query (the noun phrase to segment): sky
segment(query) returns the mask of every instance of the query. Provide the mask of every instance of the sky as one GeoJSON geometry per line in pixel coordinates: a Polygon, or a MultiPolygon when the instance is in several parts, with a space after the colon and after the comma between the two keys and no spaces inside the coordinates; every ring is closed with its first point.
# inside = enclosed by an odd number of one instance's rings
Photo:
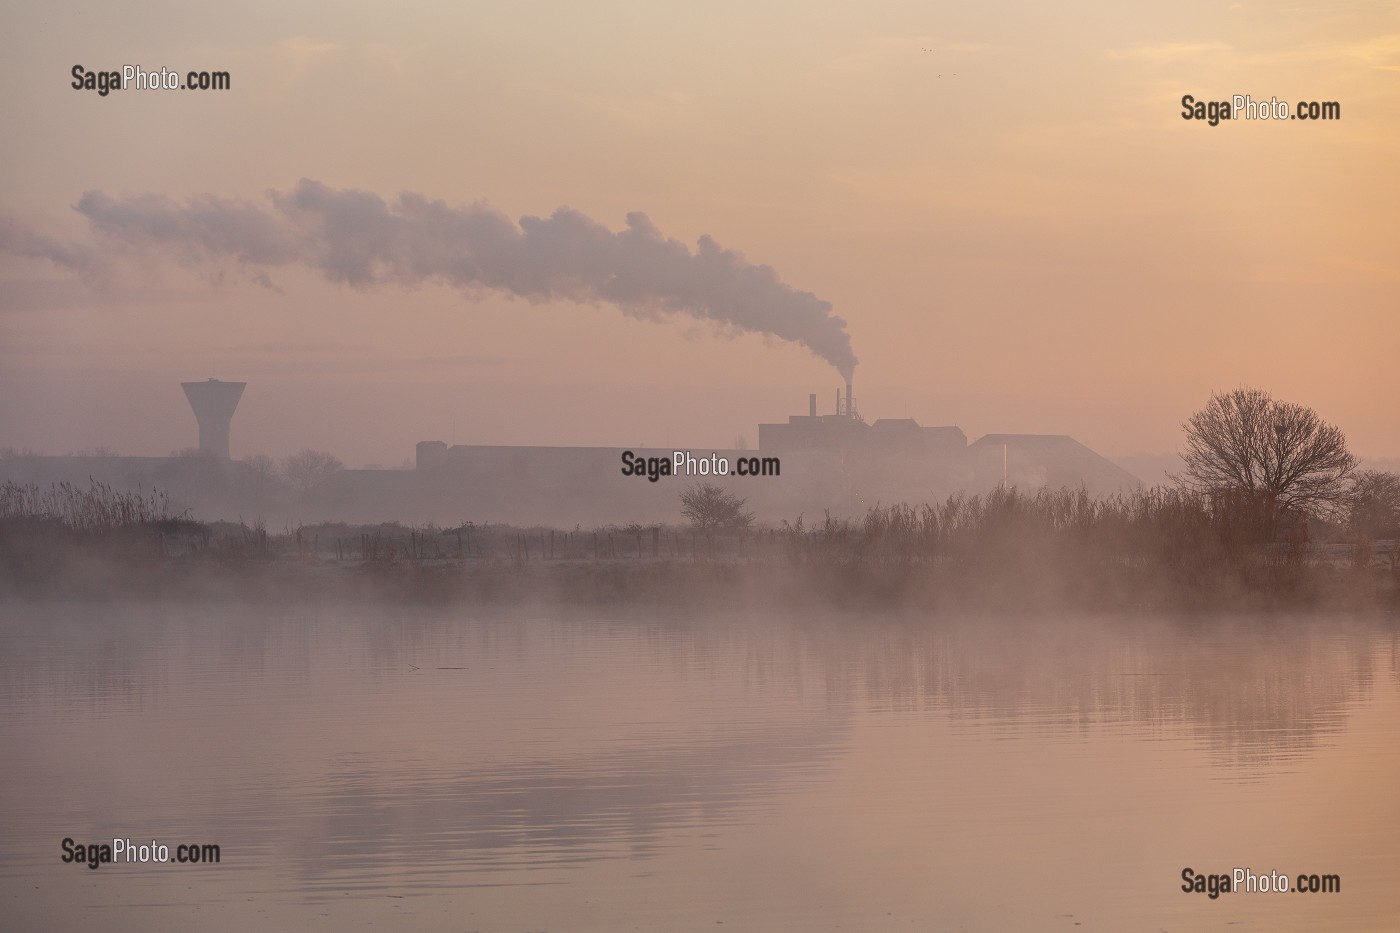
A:
{"type": "Polygon", "coordinates": [[[757,442],[756,424],[806,412],[809,391],[829,413],[842,375],[807,344],[653,301],[618,309],[612,275],[580,284],[573,272],[534,292],[460,274],[449,243],[427,271],[398,254],[358,280],[326,257],[338,217],[287,213],[298,192],[322,191],[402,221],[404,205],[439,202],[445,217],[490,217],[509,236],[565,208],[605,242],[623,241],[641,213],[644,243],[691,255],[719,249],[735,278],[780,292],[848,335],[861,414],[960,426],[971,439],[993,432],[1068,433],[1112,458],[1177,450],[1183,421],[1213,393],[1248,384],[1317,409],[1363,457],[1400,458],[1400,7],[1388,2],[1135,4],[710,2],[598,2],[437,3],[8,4],[0,15],[0,163],[0,447],[57,454],[104,446],[129,455],[161,455],[195,444],[195,423],[177,383],[210,377],[248,382],[231,434],[234,457],[327,449],[350,465],[400,465],[418,442],[710,447],[757,442]],[[75,67],[229,71],[229,91],[88,91],[70,87],[75,67]],[[1204,100],[1338,101],[1336,122],[1183,120],[1184,94],[1204,100]],[[225,227],[157,226],[208,210],[244,220],[286,249],[223,240],[225,227]],[[91,204],[108,205],[128,221],[99,224],[91,204]]]}

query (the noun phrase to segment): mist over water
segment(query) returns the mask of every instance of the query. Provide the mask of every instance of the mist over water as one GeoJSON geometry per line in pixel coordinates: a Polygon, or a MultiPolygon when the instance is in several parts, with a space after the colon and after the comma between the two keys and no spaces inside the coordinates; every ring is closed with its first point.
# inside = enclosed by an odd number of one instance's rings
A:
{"type": "Polygon", "coordinates": [[[679,613],[313,605],[276,608],[172,602],[98,604],[0,603],[0,694],[5,700],[3,782],[26,805],[0,814],[0,887],[19,929],[70,929],[96,922],[115,930],[386,927],[421,929],[901,929],[1184,929],[1240,922],[1268,929],[1377,929],[1396,925],[1393,789],[1400,780],[1400,643],[1392,625],[1360,619],[1135,618],[1042,614],[1034,617],[679,613]],[[1343,895],[1240,895],[1214,900],[1180,891],[1182,868],[1223,872],[1235,867],[1341,875],[1343,895]],[[220,865],[65,865],[59,861],[65,835],[83,843],[122,838],[219,843],[220,865]]]}

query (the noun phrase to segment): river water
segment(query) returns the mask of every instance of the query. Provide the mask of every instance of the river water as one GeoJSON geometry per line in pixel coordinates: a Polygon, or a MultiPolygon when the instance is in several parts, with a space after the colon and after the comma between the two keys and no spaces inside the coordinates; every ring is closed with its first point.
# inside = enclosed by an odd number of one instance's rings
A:
{"type": "Polygon", "coordinates": [[[874,617],[535,612],[354,606],[272,609],[194,603],[90,605],[69,602],[0,604],[0,787],[0,928],[18,930],[428,930],[455,931],[1400,929],[1400,636],[1393,621],[1352,619],[874,617]],[[1182,871],[1229,874],[1238,866],[1259,875],[1337,875],[1341,893],[1184,893],[1182,871]],[[168,847],[171,862],[64,863],[64,838],[81,847],[121,840],[168,847]],[[178,843],[217,844],[218,864],[178,864],[178,843]]]}

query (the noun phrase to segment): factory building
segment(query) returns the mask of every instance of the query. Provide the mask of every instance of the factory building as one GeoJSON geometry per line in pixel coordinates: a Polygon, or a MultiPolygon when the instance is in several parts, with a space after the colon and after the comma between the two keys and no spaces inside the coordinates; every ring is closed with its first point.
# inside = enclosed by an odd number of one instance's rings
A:
{"type": "MultiPolygon", "coordinates": [[[[743,497],[761,521],[793,520],[799,515],[857,516],[875,504],[938,501],[959,492],[976,493],[1009,484],[1028,491],[1043,487],[1082,486],[1092,495],[1111,494],[1140,486],[1137,478],[1065,435],[990,434],[971,444],[958,426],[923,426],[911,418],[889,418],[867,423],[859,414],[847,383],[845,395],[838,391],[832,413],[818,413],[817,395],[810,395],[807,414],[789,416],[786,422],[760,424],[758,450],[695,450],[731,461],[756,455],[781,461],[780,477],[669,477],[653,483],[621,475],[618,465],[621,448],[455,445],[430,440],[417,444],[416,469],[424,493],[437,503],[451,503],[463,513],[534,522],[675,521],[680,483],[712,481],[743,497]]],[[[673,449],[633,450],[636,457],[671,458],[673,449]]]]}
{"type": "Polygon", "coordinates": [[[923,427],[912,418],[882,419],[868,425],[855,410],[849,398],[844,408],[838,403],[835,413],[826,415],[818,414],[816,393],[809,396],[809,414],[789,416],[787,423],[759,424],[759,449],[776,453],[807,451],[854,452],[937,456],[962,451],[968,445],[964,433],[957,426],[923,427]]]}

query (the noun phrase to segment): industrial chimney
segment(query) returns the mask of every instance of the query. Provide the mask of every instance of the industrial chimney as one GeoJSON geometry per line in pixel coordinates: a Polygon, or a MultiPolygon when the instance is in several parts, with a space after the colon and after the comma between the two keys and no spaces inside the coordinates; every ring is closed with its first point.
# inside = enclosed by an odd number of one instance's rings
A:
{"type": "Polygon", "coordinates": [[[852,403],[852,384],[850,380],[847,380],[845,386],[845,409],[847,417],[854,418],[855,414],[852,403]]]}
{"type": "Polygon", "coordinates": [[[203,382],[183,382],[182,387],[195,414],[199,427],[199,448],[223,458],[230,457],[229,441],[231,420],[246,385],[244,382],[225,382],[211,378],[203,382]]]}

